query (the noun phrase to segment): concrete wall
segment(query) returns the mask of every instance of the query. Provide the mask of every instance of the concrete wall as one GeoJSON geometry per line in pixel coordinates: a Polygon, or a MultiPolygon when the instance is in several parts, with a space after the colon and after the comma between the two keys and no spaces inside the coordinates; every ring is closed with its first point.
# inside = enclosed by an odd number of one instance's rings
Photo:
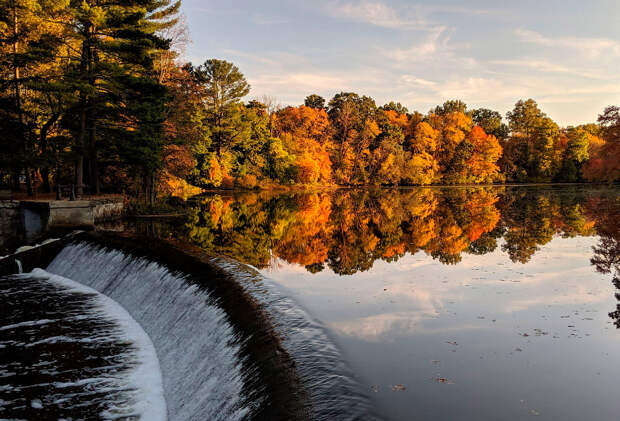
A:
{"type": "MultiPolygon", "coordinates": [[[[24,216],[34,212],[41,217],[42,221],[40,225],[43,226],[43,230],[55,227],[92,227],[95,223],[117,219],[122,217],[124,213],[124,202],[123,198],[114,198],[110,199],[83,200],[69,201],[65,200],[33,201],[22,201],[21,206],[24,216]]],[[[25,218],[29,221],[33,220],[33,217],[25,218]]]]}
{"type": "Polygon", "coordinates": [[[124,199],[120,197],[102,199],[74,201],[39,200],[23,201],[0,200],[0,256],[13,250],[20,245],[29,244],[37,240],[44,233],[58,230],[85,229],[92,229],[98,223],[117,220],[124,216],[124,199]]]}
{"type": "Polygon", "coordinates": [[[47,227],[90,227],[94,225],[94,205],[89,201],[48,201],[49,211],[49,218],[47,222],[47,227]]]}
{"type": "Polygon", "coordinates": [[[23,225],[22,216],[20,208],[20,204],[18,201],[4,200],[0,202],[0,251],[6,247],[11,247],[13,242],[19,242],[19,240],[23,235],[23,225]]]}

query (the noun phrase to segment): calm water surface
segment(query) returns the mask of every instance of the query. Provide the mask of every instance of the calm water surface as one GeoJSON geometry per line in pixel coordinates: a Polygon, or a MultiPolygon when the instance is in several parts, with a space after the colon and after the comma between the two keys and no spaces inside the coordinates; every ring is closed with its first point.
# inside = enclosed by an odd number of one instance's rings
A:
{"type": "Polygon", "coordinates": [[[182,227],[148,226],[160,235],[178,235],[212,253],[223,253],[258,268],[324,324],[381,416],[395,420],[516,420],[528,419],[567,420],[620,420],[620,393],[616,385],[620,375],[620,306],[620,190],[616,188],[574,186],[559,187],[462,188],[382,190],[342,190],[326,193],[212,195],[198,200],[182,227]]]}

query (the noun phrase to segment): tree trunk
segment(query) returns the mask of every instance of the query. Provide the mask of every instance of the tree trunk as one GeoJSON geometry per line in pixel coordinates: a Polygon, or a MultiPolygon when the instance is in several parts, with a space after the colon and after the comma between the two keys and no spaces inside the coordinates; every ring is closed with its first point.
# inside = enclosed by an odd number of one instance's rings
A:
{"type": "Polygon", "coordinates": [[[13,187],[13,191],[17,192],[21,191],[20,176],[20,171],[19,167],[16,167],[14,172],[12,176],[13,187]]]}
{"type": "Polygon", "coordinates": [[[86,127],[86,118],[85,101],[83,97],[81,101],[82,106],[80,108],[80,126],[77,143],[77,149],[78,157],[76,162],[76,166],[75,183],[77,187],[77,195],[81,196],[83,193],[84,160],[84,156],[83,149],[86,127]]]}
{"type": "MultiPolygon", "coordinates": [[[[26,134],[24,128],[24,119],[21,101],[20,76],[20,69],[17,63],[17,55],[19,47],[18,38],[18,30],[17,5],[12,1],[13,17],[12,21],[13,41],[12,45],[13,55],[13,79],[15,95],[15,104],[20,126],[21,138],[21,149],[22,155],[21,159],[25,164],[27,152],[26,134]]],[[[33,193],[31,179],[29,173],[29,169],[27,165],[25,165],[26,182],[28,195],[32,196],[33,193]]]]}
{"type": "MultiPolygon", "coordinates": [[[[80,95],[80,125],[76,145],[78,149],[78,158],[76,164],[76,176],[75,183],[77,186],[77,195],[80,196],[83,194],[84,168],[85,148],[88,115],[87,114],[87,107],[91,104],[86,94],[82,92],[80,95]]],[[[87,74],[90,81],[90,62],[91,58],[89,41],[90,29],[88,26],[85,30],[87,37],[83,42],[82,47],[80,69],[82,74],[87,74]]]]}
{"type": "Polygon", "coordinates": [[[156,198],[156,191],[155,180],[155,176],[154,172],[151,172],[150,179],[150,204],[153,205],[154,205],[156,198]]]}
{"type": "Polygon", "coordinates": [[[77,195],[81,195],[82,193],[83,177],[83,164],[84,158],[81,154],[76,161],[75,178],[75,183],[77,186],[77,195]]]}
{"type": "MultiPolygon", "coordinates": [[[[40,133],[40,152],[44,157],[47,153],[47,137],[49,130],[58,119],[60,115],[59,113],[54,113],[50,118],[42,127],[40,133]]],[[[50,171],[49,164],[46,163],[41,169],[42,183],[44,192],[49,193],[51,192],[50,175],[50,171]]]]}
{"type": "Polygon", "coordinates": [[[50,168],[46,166],[42,168],[41,169],[42,185],[44,193],[51,193],[50,172],[50,168]]]}
{"type": "Polygon", "coordinates": [[[91,126],[89,130],[89,151],[90,177],[91,193],[99,194],[100,192],[97,158],[96,147],[95,143],[96,141],[96,128],[94,119],[90,119],[91,126]]]}
{"type": "MultiPolygon", "coordinates": [[[[96,132],[97,124],[97,120],[95,116],[94,103],[91,102],[89,109],[90,122],[89,141],[89,153],[91,176],[90,175],[91,193],[100,194],[99,173],[97,153],[96,132]]],[[[94,87],[96,83],[96,78],[93,72],[93,66],[97,66],[99,62],[99,56],[96,49],[93,49],[89,57],[89,72],[90,76],[89,83],[94,87]]]]}

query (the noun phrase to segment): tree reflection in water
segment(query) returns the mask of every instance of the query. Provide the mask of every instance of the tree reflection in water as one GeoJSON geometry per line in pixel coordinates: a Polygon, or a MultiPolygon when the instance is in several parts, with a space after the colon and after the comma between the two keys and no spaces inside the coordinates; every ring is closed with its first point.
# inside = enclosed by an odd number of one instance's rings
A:
{"type": "MultiPolygon", "coordinates": [[[[599,244],[595,247],[592,263],[599,272],[612,274],[614,284],[620,288],[620,198],[617,188],[565,187],[503,187],[340,190],[325,192],[297,192],[291,193],[255,192],[232,194],[217,194],[197,198],[186,221],[171,231],[210,253],[227,255],[259,268],[269,267],[280,259],[303,266],[311,273],[320,272],[327,267],[337,274],[349,275],[370,269],[376,260],[393,262],[405,255],[422,251],[445,264],[458,264],[464,253],[483,255],[499,248],[514,262],[527,263],[537,251],[555,237],[599,236],[599,244]]],[[[620,328],[620,306],[611,315],[620,328]]]]}
{"type": "MultiPolygon", "coordinates": [[[[599,237],[599,242],[593,249],[594,254],[590,261],[598,272],[612,275],[612,282],[617,289],[620,290],[620,203],[617,197],[615,198],[595,198],[591,199],[588,209],[596,220],[596,230],[599,237]]],[[[616,310],[609,314],[617,328],[620,328],[620,303],[619,303],[616,310]]],[[[615,297],[620,302],[620,293],[616,293],[615,297]]]]}

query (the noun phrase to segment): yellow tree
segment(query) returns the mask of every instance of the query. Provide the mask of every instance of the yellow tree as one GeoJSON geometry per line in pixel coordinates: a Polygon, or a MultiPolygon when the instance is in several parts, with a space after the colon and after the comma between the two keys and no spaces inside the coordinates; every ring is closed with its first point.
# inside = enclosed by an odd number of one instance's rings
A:
{"type": "Polygon", "coordinates": [[[297,172],[297,181],[304,184],[321,182],[328,184],[331,180],[331,163],[328,152],[331,141],[329,121],[325,110],[303,106],[297,107],[288,107],[276,113],[273,120],[273,130],[275,135],[279,136],[286,151],[293,156],[297,172]]]}

